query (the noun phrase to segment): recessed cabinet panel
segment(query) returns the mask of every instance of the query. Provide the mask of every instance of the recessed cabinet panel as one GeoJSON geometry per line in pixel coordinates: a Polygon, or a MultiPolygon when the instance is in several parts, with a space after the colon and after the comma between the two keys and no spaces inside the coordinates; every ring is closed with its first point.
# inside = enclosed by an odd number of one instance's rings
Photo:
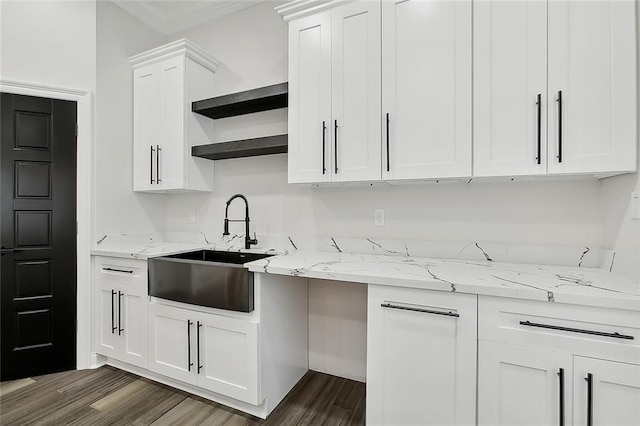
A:
{"type": "Polygon", "coordinates": [[[554,1],[549,3],[549,92],[548,96],[549,114],[549,173],[609,172],[614,171],[635,171],[637,140],[636,133],[636,47],[635,2],[629,1],[604,0],[600,1],[554,1]]]}
{"type": "Polygon", "coordinates": [[[474,176],[533,175],[546,173],[546,132],[547,40],[547,2],[535,1],[488,1],[474,2],[474,176]]]}
{"type": "Polygon", "coordinates": [[[159,140],[160,132],[157,122],[159,104],[157,64],[151,64],[134,70],[134,186],[134,190],[148,190],[157,182],[154,174],[155,146],[159,140]]]}
{"type": "Polygon", "coordinates": [[[472,17],[470,1],[457,1],[453,2],[412,0],[414,1],[382,1],[383,138],[383,179],[415,179],[471,176],[471,113],[472,17]],[[387,113],[390,120],[386,124],[387,113]]]}
{"type": "Polygon", "coordinates": [[[571,424],[572,407],[570,389],[572,385],[572,355],[488,342],[480,341],[478,351],[478,425],[496,426],[560,424],[561,384],[565,392],[562,396],[564,400],[564,424],[571,424]],[[562,368],[562,376],[559,374],[562,368]]]}
{"type": "Polygon", "coordinates": [[[161,129],[161,138],[156,144],[156,177],[158,181],[158,186],[164,189],[179,189],[184,178],[183,143],[175,143],[184,140],[184,124],[185,92],[184,88],[185,62],[185,57],[178,57],[170,60],[164,61],[159,64],[160,80],[161,129]]]}
{"type": "Polygon", "coordinates": [[[327,181],[331,179],[331,80],[331,10],[320,14],[300,19],[290,24],[289,35],[290,60],[289,65],[289,85],[290,91],[288,112],[289,116],[289,133],[288,178],[290,183],[298,183],[327,181]]]}
{"type": "Polygon", "coordinates": [[[581,357],[574,357],[574,364],[575,372],[573,386],[575,402],[574,411],[574,424],[579,425],[587,424],[588,412],[592,411],[592,425],[623,425],[634,426],[640,424],[640,366],[581,357]]]}
{"type": "Polygon", "coordinates": [[[380,4],[376,2],[355,2],[339,6],[332,10],[332,108],[333,122],[329,125],[333,136],[333,181],[364,181],[381,179],[381,113],[380,109],[381,83],[380,4]]]}

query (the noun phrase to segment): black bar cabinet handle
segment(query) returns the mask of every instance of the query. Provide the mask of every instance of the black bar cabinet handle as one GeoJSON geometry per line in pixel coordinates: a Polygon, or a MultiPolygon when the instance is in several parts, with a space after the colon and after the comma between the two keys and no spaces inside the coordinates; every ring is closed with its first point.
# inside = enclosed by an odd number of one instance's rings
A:
{"type": "Polygon", "coordinates": [[[387,303],[382,303],[384,304],[379,305],[384,308],[403,310],[416,312],[432,314],[439,315],[454,317],[458,318],[460,316],[458,313],[450,311],[447,312],[431,310],[427,309],[404,306],[395,305],[387,303]]]}
{"type": "Polygon", "coordinates": [[[564,410],[565,412],[564,389],[564,369],[560,367],[558,372],[559,380],[559,426],[565,426],[565,417],[564,410]]]}
{"type": "Polygon", "coordinates": [[[541,102],[541,94],[537,94],[537,103],[536,101],[537,108],[537,158],[536,156],[537,164],[540,165],[541,163],[541,102]]]}
{"type": "Polygon", "coordinates": [[[558,153],[557,158],[559,163],[562,163],[563,159],[562,154],[563,145],[562,147],[562,106],[562,91],[558,91],[558,95],[557,99],[558,105],[558,153]]]}
{"type": "Polygon", "coordinates": [[[322,123],[322,174],[324,175],[326,172],[326,166],[325,155],[326,143],[325,138],[326,140],[326,123],[324,120],[322,123]]]}
{"type": "Polygon", "coordinates": [[[386,147],[387,161],[387,165],[386,169],[388,173],[390,170],[390,157],[389,155],[390,151],[389,140],[390,140],[389,136],[389,132],[390,120],[389,113],[386,113],[386,147]]]}
{"type": "Polygon", "coordinates": [[[585,379],[587,383],[587,426],[593,426],[593,376],[590,372],[585,379]]]}
{"type": "Polygon", "coordinates": [[[119,291],[118,292],[118,335],[121,335],[124,330],[125,329],[121,328],[121,312],[122,296],[125,294],[119,291]]]}
{"type": "Polygon", "coordinates": [[[338,154],[337,150],[338,142],[338,127],[337,120],[334,120],[334,173],[337,174],[338,170],[338,154]]]}
{"type": "Polygon", "coordinates": [[[198,321],[197,324],[197,373],[200,374],[200,370],[204,367],[200,364],[200,327],[202,327],[202,323],[198,321]]]}
{"type": "Polygon", "coordinates": [[[150,146],[150,182],[151,184],[155,183],[155,181],[153,177],[153,155],[155,151],[154,147],[152,146],[150,146]]]}
{"type": "Polygon", "coordinates": [[[192,321],[188,320],[187,325],[187,340],[188,346],[187,344],[188,350],[188,371],[190,372],[193,365],[191,361],[191,348],[190,341],[191,343],[190,336],[190,328],[193,323],[192,321]]]}
{"type": "Polygon", "coordinates": [[[115,334],[115,330],[118,328],[115,325],[115,321],[114,316],[115,312],[114,301],[114,297],[116,293],[113,289],[111,292],[111,330],[112,334],[115,334]]]}
{"type": "Polygon", "coordinates": [[[157,145],[156,160],[156,180],[159,185],[161,181],[160,176],[160,162],[159,164],[160,158],[160,151],[162,150],[159,145],[157,145]]]}
{"type": "Polygon", "coordinates": [[[549,329],[572,332],[584,334],[594,335],[615,338],[629,340],[634,340],[634,336],[627,335],[623,335],[617,332],[612,333],[581,329],[565,327],[546,324],[535,323],[528,321],[519,321],[520,325],[541,328],[549,329]]]}
{"type": "Polygon", "coordinates": [[[105,271],[119,272],[123,273],[127,273],[132,274],[133,272],[133,270],[126,270],[113,268],[107,267],[103,267],[105,268],[101,268],[105,271]]]}

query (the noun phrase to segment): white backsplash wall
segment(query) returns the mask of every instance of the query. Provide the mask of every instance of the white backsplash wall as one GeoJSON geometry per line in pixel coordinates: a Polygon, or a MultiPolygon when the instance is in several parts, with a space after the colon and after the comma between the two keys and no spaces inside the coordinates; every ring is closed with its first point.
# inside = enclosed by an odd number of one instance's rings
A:
{"type": "Polygon", "coordinates": [[[96,234],[158,232],[164,228],[164,208],[166,200],[162,195],[138,193],[132,192],[133,172],[132,158],[133,152],[133,76],[128,57],[166,43],[165,36],[151,29],[118,7],[107,1],[98,1],[97,6],[97,67],[95,173],[95,224],[96,234]]]}

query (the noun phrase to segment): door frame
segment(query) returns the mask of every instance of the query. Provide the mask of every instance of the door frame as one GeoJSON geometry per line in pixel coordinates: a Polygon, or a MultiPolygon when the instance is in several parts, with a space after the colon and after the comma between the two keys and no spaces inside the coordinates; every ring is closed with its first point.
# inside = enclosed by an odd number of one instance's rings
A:
{"type": "Polygon", "coordinates": [[[76,242],[77,256],[76,260],[77,266],[76,304],[77,309],[76,326],[76,368],[80,370],[94,367],[98,365],[96,354],[91,352],[91,327],[92,323],[91,306],[91,254],[94,218],[93,199],[94,190],[93,169],[93,149],[94,127],[93,94],[89,91],[57,87],[0,79],[0,91],[7,93],[73,101],[77,102],[77,120],[78,128],[77,143],[76,182],[77,196],[76,200],[77,234],[76,242]]]}

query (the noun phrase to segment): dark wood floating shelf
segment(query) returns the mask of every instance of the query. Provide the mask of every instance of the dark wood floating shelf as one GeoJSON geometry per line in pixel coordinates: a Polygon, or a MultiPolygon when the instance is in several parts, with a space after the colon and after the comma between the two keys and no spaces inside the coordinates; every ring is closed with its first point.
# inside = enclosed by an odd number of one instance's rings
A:
{"type": "Polygon", "coordinates": [[[210,118],[215,119],[223,118],[269,110],[287,107],[288,103],[288,82],[278,84],[226,95],[192,102],[192,111],[210,118]]]}
{"type": "Polygon", "coordinates": [[[196,146],[192,146],[192,156],[214,160],[236,158],[266,155],[272,154],[287,153],[288,149],[288,135],[280,135],[233,141],[196,146]]]}

